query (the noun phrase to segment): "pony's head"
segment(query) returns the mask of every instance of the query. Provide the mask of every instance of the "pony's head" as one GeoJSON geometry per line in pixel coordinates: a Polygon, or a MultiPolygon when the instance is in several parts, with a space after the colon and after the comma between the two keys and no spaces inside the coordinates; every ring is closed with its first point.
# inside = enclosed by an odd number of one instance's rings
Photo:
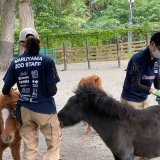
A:
{"type": "Polygon", "coordinates": [[[85,84],[86,85],[79,86],[75,92],[75,95],[69,98],[67,102],[63,108],[63,109],[59,111],[58,116],[61,126],[62,127],[72,126],[78,123],[83,120],[86,120],[86,113],[88,112],[88,108],[91,104],[92,107],[92,102],[94,101],[94,97],[96,97],[96,94],[92,92],[89,88],[92,89],[98,88],[94,86],[85,84]]]}
{"type": "Polygon", "coordinates": [[[110,119],[114,120],[121,119],[127,119],[133,117],[134,117],[135,109],[132,107],[121,103],[110,96],[109,96],[102,90],[92,85],[81,85],[83,86],[79,86],[75,92],[75,95],[70,98],[69,99],[62,110],[58,113],[58,115],[61,125],[67,127],[67,126],[71,126],[81,121],[81,120],[86,121],[90,121],[91,117],[94,119],[97,117],[99,119],[106,119],[104,120],[110,119]]]}
{"type": "Polygon", "coordinates": [[[83,96],[82,98],[77,96],[78,95],[73,95],[75,96],[70,97],[65,105],[62,110],[59,111],[58,116],[60,122],[60,126],[63,127],[72,126],[78,123],[82,120],[83,120],[85,115],[84,116],[85,112],[83,110],[84,101],[83,100],[83,96]]]}
{"type": "Polygon", "coordinates": [[[84,77],[79,81],[78,88],[81,86],[86,85],[86,86],[90,86],[91,85],[96,87],[100,89],[102,89],[102,80],[98,75],[92,74],[94,75],[84,77]]]}
{"type": "Polygon", "coordinates": [[[17,134],[19,130],[18,125],[18,123],[14,117],[13,118],[12,112],[16,104],[19,97],[19,92],[15,90],[11,90],[10,94],[8,96],[1,94],[0,95],[0,104],[1,102],[0,111],[0,129],[1,139],[3,142],[8,144],[13,142],[16,134],[17,134]]]}

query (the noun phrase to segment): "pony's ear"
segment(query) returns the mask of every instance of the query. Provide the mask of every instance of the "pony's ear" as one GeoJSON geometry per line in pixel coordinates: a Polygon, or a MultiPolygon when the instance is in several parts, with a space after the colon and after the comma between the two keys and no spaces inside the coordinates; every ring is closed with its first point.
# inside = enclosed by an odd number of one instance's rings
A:
{"type": "Polygon", "coordinates": [[[83,84],[84,78],[81,78],[81,79],[78,84],[78,88],[79,87],[83,84]]]}
{"type": "Polygon", "coordinates": [[[84,81],[84,77],[83,79],[82,77],[79,83],[82,83],[84,81]]]}
{"type": "Polygon", "coordinates": [[[95,82],[98,82],[99,81],[99,77],[98,76],[95,80],[95,82]]]}

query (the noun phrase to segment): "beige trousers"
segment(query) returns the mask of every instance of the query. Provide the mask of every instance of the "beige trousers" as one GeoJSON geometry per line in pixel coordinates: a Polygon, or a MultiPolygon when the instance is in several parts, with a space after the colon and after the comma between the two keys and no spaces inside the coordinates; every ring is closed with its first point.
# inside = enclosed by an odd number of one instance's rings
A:
{"type": "Polygon", "coordinates": [[[43,114],[34,112],[24,107],[21,107],[21,112],[22,120],[23,124],[20,130],[22,139],[24,143],[24,145],[23,160],[35,160],[37,155],[38,150],[39,130],[41,131],[45,138],[45,139],[47,146],[47,151],[44,156],[43,159],[44,160],[59,160],[60,138],[61,134],[61,133],[59,125],[59,120],[58,122],[57,114],[43,114]]]}
{"type": "MultiPolygon", "coordinates": [[[[129,101],[125,99],[121,98],[121,102],[125,104],[130,105],[137,109],[143,109],[148,107],[149,105],[149,104],[148,100],[146,100],[142,102],[137,102],[129,101]]],[[[148,160],[150,159],[146,158],[134,156],[133,160],[148,160]]]]}
{"type": "Polygon", "coordinates": [[[125,104],[130,105],[137,109],[143,109],[149,106],[148,100],[146,100],[142,102],[137,102],[129,101],[125,99],[121,98],[121,102],[125,104]]]}

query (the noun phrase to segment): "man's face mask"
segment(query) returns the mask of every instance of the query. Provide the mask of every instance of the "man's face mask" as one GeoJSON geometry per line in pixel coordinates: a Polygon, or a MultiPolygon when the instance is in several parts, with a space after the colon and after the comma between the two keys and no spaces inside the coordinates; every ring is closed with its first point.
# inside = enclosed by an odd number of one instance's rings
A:
{"type": "Polygon", "coordinates": [[[153,52],[152,53],[154,57],[154,58],[159,59],[160,59],[160,48],[158,48],[155,44],[155,48],[153,52]]]}

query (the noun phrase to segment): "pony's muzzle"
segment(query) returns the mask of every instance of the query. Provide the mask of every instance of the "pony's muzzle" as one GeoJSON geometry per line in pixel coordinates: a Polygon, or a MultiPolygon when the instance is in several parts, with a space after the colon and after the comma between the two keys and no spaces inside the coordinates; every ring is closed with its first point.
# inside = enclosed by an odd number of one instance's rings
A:
{"type": "Polygon", "coordinates": [[[13,142],[14,140],[14,136],[12,135],[6,135],[6,136],[2,134],[1,137],[1,141],[2,139],[3,143],[9,144],[13,142]]]}

